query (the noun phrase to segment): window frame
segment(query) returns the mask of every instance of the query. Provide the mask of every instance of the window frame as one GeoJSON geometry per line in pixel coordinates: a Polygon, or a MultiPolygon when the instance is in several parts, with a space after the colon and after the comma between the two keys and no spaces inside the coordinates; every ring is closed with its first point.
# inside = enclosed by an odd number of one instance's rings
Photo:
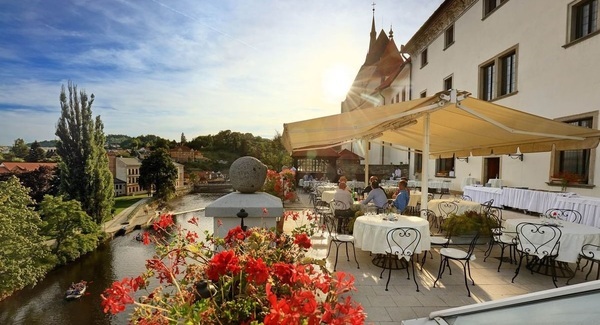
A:
{"type": "Polygon", "coordinates": [[[453,178],[453,176],[450,176],[450,171],[454,171],[455,167],[455,159],[454,157],[450,157],[448,158],[436,158],[435,163],[435,177],[438,177],[453,178]]]}
{"type": "Polygon", "coordinates": [[[443,79],[443,90],[449,90],[453,88],[454,87],[453,78],[453,74],[450,74],[450,75],[443,79]],[[450,88],[448,88],[447,84],[448,80],[450,83],[450,88]]]}
{"type": "Polygon", "coordinates": [[[483,0],[482,3],[482,20],[488,17],[509,1],[510,0],[483,0]],[[490,9],[489,8],[489,4],[494,1],[494,8],[490,9]]]}
{"type": "MultiPolygon", "coordinates": [[[[587,180],[579,184],[568,185],[571,187],[580,187],[591,188],[595,187],[594,183],[596,158],[596,148],[591,149],[579,149],[582,150],[589,150],[588,165],[587,167],[588,171],[587,180]]],[[[598,129],[599,111],[593,111],[584,113],[561,117],[554,120],[569,123],[576,121],[580,121],[592,118],[592,129],[598,129]]],[[[551,152],[550,166],[549,171],[550,171],[548,185],[555,185],[557,184],[552,182],[554,176],[560,173],[561,161],[561,152],[565,152],[553,148],[551,152]]]]}
{"type": "Polygon", "coordinates": [[[577,0],[572,2],[568,6],[567,14],[567,18],[568,26],[566,36],[566,45],[562,47],[567,47],[574,44],[592,37],[596,35],[600,34],[600,1],[597,0],[577,0]],[[593,30],[584,35],[577,36],[577,32],[579,24],[578,15],[579,11],[577,11],[588,3],[592,3],[595,1],[596,3],[596,11],[595,24],[596,22],[595,30],[593,30]]]}
{"type": "Polygon", "coordinates": [[[421,64],[420,68],[424,68],[428,63],[428,47],[426,47],[422,52],[421,50],[420,59],[421,64]]]}
{"type": "Polygon", "coordinates": [[[478,69],[479,73],[478,98],[484,100],[491,102],[500,99],[514,95],[518,93],[518,85],[519,47],[518,44],[513,46],[480,64],[478,69]],[[504,59],[515,56],[511,64],[512,68],[510,73],[511,85],[510,92],[504,92],[504,87],[507,76],[504,70],[505,63],[504,59]],[[490,67],[492,76],[490,78],[489,76],[490,67]]]}
{"type": "Polygon", "coordinates": [[[444,49],[442,50],[445,50],[454,44],[455,40],[455,31],[454,24],[449,25],[444,32],[444,49]]]}

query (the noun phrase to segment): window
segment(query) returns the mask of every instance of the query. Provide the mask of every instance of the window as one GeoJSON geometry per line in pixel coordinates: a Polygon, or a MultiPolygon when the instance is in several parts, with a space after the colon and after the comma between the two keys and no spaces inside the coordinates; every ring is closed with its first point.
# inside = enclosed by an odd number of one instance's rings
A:
{"type": "Polygon", "coordinates": [[[446,78],[445,78],[443,82],[444,90],[449,90],[453,88],[453,76],[451,75],[446,78]]]}
{"type": "Polygon", "coordinates": [[[488,101],[492,100],[494,97],[494,70],[495,66],[493,62],[487,65],[486,65],[481,68],[481,91],[482,95],[479,97],[482,99],[488,101]]]}
{"type": "Polygon", "coordinates": [[[421,53],[421,68],[423,68],[426,64],[427,66],[428,60],[428,50],[426,47],[421,53]]]}
{"type": "Polygon", "coordinates": [[[450,25],[446,30],[445,32],[445,36],[444,41],[445,39],[445,44],[444,49],[448,48],[450,46],[454,43],[454,25],[450,25]]]}
{"type": "Polygon", "coordinates": [[[483,3],[483,15],[484,19],[486,17],[498,8],[503,4],[507,2],[509,0],[484,0],[483,3]]]}
{"type": "Polygon", "coordinates": [[[425,90],[420,93],[420,97],[423,98],[427,97],[427,91],[425,90]]]}
{"type": "Polygon", "coordinates": [[[310,173],[315,172],[319,172],[323,173],[327,172],[327,168],[328,164],[327,160],[319,159],[298,159],[297,164],[298,168],[296,169],[300,172],[306,172],[310,173]]]}
{"type": "MultiPolygon", "coordinates": [[[[554,178],[560,175],[568,174],[578,179],[577,181],[581,184],[591,184],[593,175],[595,151],[594,149],[583,149],[579,150],[571,150],[557,151],[553,152],[554,164],[552,169],[554,178]]],[[[598,117],[598,112],[593,113],[589,113],[558,119],[561,121],[573,125],[595,129],[598,117]]]]}
{"type": "Polygon", "coordinates": [[[598,0],[582,0],[575,3],[569,7],[570,19],[570,41],[574,41],[597,31],[598,19],[598,0]]]}
{"type": "Polygon", "coordinates": [[[512,51],[504,56],[500,58],[500,65],[501,69],[500,82],[501,82],[500,95],[501,96],[509,94],[516,90],[516,51],[512,51]]]}
{"type": "Polygon", "coordinates": [[[423,156],[421,152],[420,151],[416,151],[415,154],[415,173],[419,172],[418,173],[420,174],[422,170],[422,158],[423,156]]]}
{"type": "Polygon", "coordinates": [[[516,46],[485,62],[479,67],[480,73],[479,98],[488,101],[494,100],[496,98],[513,94],[517,92],[517,58],[518,50],[516,46]]]}
{"type": "Polygon", "coordinates": [[[447,177],[450,175],[450,171],[454,171],[454,158],[440,158],[436,159],[436,177],[447,177]]]}

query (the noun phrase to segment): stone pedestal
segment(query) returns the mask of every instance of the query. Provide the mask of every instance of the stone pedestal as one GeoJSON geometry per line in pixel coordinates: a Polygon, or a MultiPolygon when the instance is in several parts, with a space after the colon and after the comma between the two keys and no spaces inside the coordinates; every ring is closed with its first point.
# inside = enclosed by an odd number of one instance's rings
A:
{"type": "Polygon", "coordinates": [[[241,224],[241,219],[237,217],[237,213],[243,208],[249,216],[244,219],[244,223],[248,228],[255,227],[271,228],[276,226],[277,219],[282,218],[284,210],[281,199],[272,195],[263,192],[251,193],[244,193],[235,192],[226,195],[216,200],[205,208],[205,217],[213,217],[213,229],[214,233],[223,236],[231,229],[241,224]],[[221,220],[222,225],[218,231],[218,220],[221,220]],[[263,213],[263,209],[267,209],[268,214],[263,213]]]}

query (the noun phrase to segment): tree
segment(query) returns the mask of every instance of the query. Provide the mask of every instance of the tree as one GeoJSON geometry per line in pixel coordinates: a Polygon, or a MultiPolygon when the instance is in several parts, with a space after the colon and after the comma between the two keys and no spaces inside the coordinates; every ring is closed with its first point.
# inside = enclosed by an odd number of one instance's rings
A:
{"type": "Polygon", "coordinates": [[[43,239],[39,234],[40,226],[42,222],[38,214],[30,207],[33,203],[28,194],[28,189],[20,184],[15,176],[6,181],[0,182],[0,300],[14,291],[36,283],[55,265],[55,261],[43,239]]]}
{"type": "Polygon", "coordinates": [[[143,160],[140,169],[139,183],[141,187],[149,191],[153,188],[155,189],[155,197],[161,200],[167,200],[173,196],[175,192],[175,182],[177,178],[177,169],[173,163],[169,153],[164,149],[160,148],[151,153],[150,156],[143,160]]]}
{"type": "Polygon", "coordinates": [[[36,141],[34,141],[31,145],[31,147],[27,156],[26,159],[27,162],[40,162],[45,160],[46,155],[44,150],[42,149],[40,144],[36,141]]]}
{"type": "Polygon", "coordinates": [[[181,145],[185,145],[187,142],[187,140],[183,132],[182,131],[180,142],[181,145]]]}
{"type": "Polygon", "coordinates": [[[46,195],[41,204],[40,213],[45,222],[42,228],[42,233],[56,239],[56,244],[53,249],[53,253],[58,257],[59,263],[63,264],[69,261],[75,260],[85,253],[92,251],[98,246],[100,234],[100,228],[85,211],[83,211],[79,202],[74,200],[64,201],[62,196],[55,197],[46,195]]]}
{"type": "Polygon", "coordinates": [[[99,223],[109,218],[114,204],[114,191],[113,178],[108,167],[108,158],[104,149],[106,140],[104,135],[103,124],[99,115],[94,122],[91,109],[94,99],[93,93],[89,101],[85,91],[77,92],[77,86],[68,81],[68,98],[63,84],[60,95],[61,115],[58,122],[56,133],[59,139],[57,143],[57,153],[61,159],[59,164],[61,179],[61,193],[65,195],[67,199],[74,199],[81,202],[83,210],[91,216],[95,222],[99,223]]]}
{"type": "Polygon", "coordinates": [[[29,153],[29,149],[27,145],[23,139],[19,138],[17,138],[14,142],[13,146],[11,148],[10,152],[13,153],[16,158],[20,158],[23,159],[27,157],[29,153]]]}
{"type": "Polygon", "coordinates": [[[57,169],[45,166],[41,166],[37,169],[29,172],[0,174],[0,181],[6,181],[14,176],[18,178],[20,183],[29,190],[29,196],[38,204],[43,200],[44,195],[57,195],[60,182],[57,169]]]}

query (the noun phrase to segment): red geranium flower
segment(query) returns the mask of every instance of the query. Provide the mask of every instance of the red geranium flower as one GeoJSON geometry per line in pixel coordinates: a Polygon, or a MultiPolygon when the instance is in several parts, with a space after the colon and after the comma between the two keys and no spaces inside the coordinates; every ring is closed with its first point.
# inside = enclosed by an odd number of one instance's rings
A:
{"type": "Polygon", "coordinates": [[[247,237],[247,233],[240,227],[242,226],[237,226],[237,227],[230,229],[225,237],[225,242],[230,243],[231,243],[237,240],[238,241],[243,241],[247,237]]]}
{"type": "Polygon", "coordinates": [[[217,282],[222,275],[229,273],[235,275],[239,273],[241,269],[239,263],[239,259],[232,250],[228,250],[219,253],[214,256],[209,262],[206,272],[207,277],[214,282],[217,282]]]}
{"type": "Polygon", "coordinates": [[[269,270],[267,266],[263,261],[262,258],[255,259],[249,256],[246,266],[246,272],[248,275],[248,280],[257,284],[262,284],[266,282],[269,276],[269,270]]]}
{"type": "Polygon", "coordinates": [[[163,214],[162,216],[161,214],[159,221],[153,223],[153,227],[155,231],[162,230],[166,230],[166,229],[174,224],[172,215],[170,214],[163,214]]]}
{"type": "Polygon", "coordinates": [[[303,248],[308,249],[311,247],[311,241],[309,237],[305,234],[303,233],[301,234],[296,234],[295,236],[294,243],[298,245],[303,248]]]}

